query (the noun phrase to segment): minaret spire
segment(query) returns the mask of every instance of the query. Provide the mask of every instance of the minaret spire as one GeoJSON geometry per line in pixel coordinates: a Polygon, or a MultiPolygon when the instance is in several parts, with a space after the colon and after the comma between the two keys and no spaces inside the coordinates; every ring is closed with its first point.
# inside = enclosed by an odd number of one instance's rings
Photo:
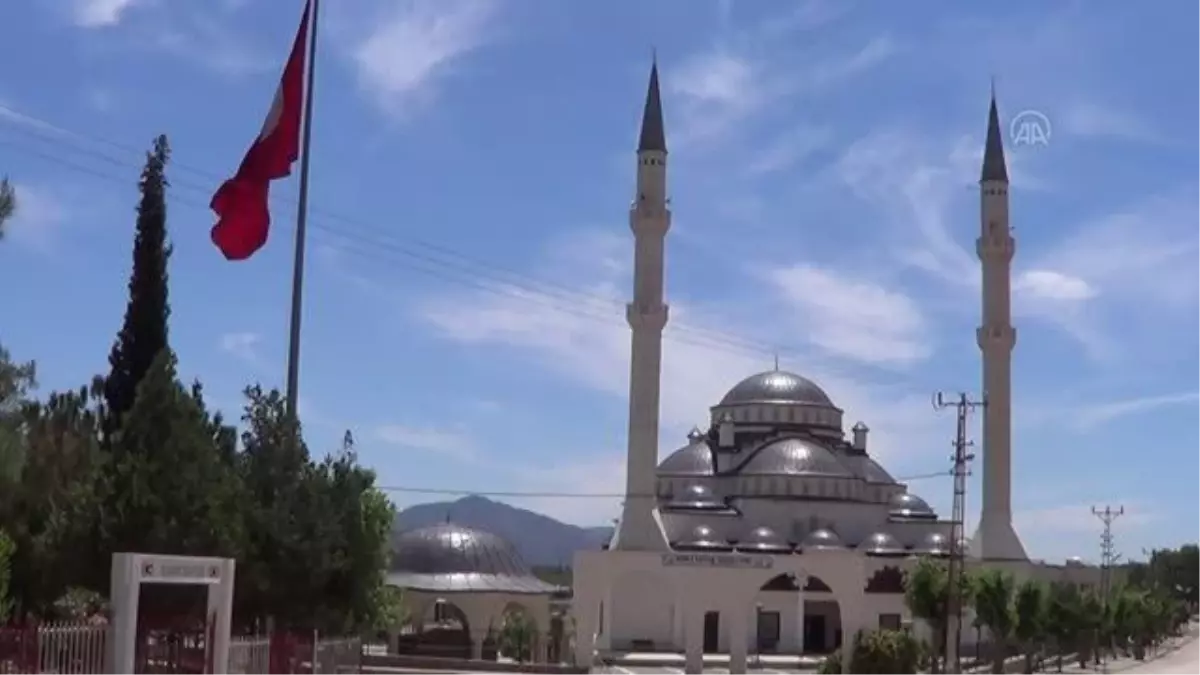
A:
{"type": "Polygon", "coordinates": [[[656,60],[652,65],[637,154],[636,198],[630,211],[630,227],[634,237],[634,272],[632,301],[627,304],[626,315],[631,331],[631,351],[626,490],[621,519],[609,546],[615,550],[666,551],[669,547],[656,504],[655,493],[658,452],[662,345],[662,335],[669,313],[665,300],[665,240],[671,221],[667,195],[667,158],[656,60]]]}
{"type": "Polygon", "coordinates": [[[653,57],[648,89],[646,96],[639,140],[638,151],[652,151],[667,152],[666,146],[662,107],[656,53],[653,57]]]}
{"type": "Polygon", "coordinates": [[[1008,182],[1008,177],[1000,124],[995,94],[995,84],[993,79],[987,131],[985,145],[985,149],[980,181],[994,180],[1008,182]]]}

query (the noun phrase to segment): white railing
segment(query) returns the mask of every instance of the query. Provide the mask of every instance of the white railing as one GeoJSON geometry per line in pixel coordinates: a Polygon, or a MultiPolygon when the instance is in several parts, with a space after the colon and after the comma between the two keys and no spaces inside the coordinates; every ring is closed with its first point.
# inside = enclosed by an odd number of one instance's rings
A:
{"type": "Polygon", "coordinates": [[[270,672],[270,638],[266,636],[233,636],[230,641],[227,672],[231,674],[245,675],[270,672]]]}
{"type": "Polygon", "coordinates": [[[108,624],[51,623],[38,626],[37,631],[39,673],[81,674],[105,672],[108,668],[107,664],[108,624]]]}

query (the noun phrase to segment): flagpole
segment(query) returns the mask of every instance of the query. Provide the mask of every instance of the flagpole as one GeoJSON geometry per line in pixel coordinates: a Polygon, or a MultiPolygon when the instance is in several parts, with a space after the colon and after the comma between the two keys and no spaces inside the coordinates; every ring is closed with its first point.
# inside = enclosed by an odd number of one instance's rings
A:
{"type": "Polygon", "coordinates": [[[300,163],[299,191],[292,280],[286,393],[287,413],[294,422],[298,422],[298,386],[304,267],[307,217],[313,99],[316,62],[315,58],[320,0],[307,0],[310,4],[308,45],[306,59],[307,70],[303,114],[303,126],[300,163]]]}

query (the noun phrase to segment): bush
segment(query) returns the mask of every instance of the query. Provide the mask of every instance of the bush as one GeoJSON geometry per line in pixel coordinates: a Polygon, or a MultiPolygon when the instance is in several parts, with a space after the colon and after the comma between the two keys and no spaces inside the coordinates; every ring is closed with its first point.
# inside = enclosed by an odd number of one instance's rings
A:
{"type": "MultiPolygon", "coordinates": [[[[854,637],[854,660],[847,675],[916,675],[922,663],[922,646],[912,634],[902,631],[865,631],[854,637]]],[[[835,652],[825,659],[816,675],[842,675],[841,660],[841,652],[835,652]]]]}

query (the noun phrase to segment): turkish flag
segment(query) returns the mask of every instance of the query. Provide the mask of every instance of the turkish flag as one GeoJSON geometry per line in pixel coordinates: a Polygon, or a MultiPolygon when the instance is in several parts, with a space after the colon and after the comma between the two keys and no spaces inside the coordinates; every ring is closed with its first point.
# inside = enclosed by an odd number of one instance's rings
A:
{"type": "Polygon", "coordinates": [[[270,226],[269,187],[271,181],[288,176],[292,165],[300,156],[300,138],[304,100],[304,83],[307,40],[312,2],[306,2],[304,13],[270,110],[260,133],[245,155],[235,175],[223,183],[213,196],[209,206],[219,217],[211,232],[212,241],[228,260],[243,260],[249,258],[266,243],[270,226]]]}

